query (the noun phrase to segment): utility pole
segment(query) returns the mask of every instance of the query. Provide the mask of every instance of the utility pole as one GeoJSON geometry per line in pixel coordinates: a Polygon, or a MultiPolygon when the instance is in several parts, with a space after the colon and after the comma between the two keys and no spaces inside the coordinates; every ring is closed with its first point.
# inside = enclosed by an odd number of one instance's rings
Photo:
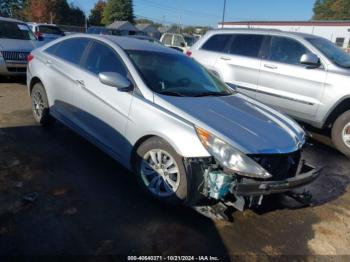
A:
{"type": "Polygon", "coordinates": [[[222,28],[224,28],[225,15],[226,9],[226,0],[224,0],[223,14],[222,17],[222,28]]]}

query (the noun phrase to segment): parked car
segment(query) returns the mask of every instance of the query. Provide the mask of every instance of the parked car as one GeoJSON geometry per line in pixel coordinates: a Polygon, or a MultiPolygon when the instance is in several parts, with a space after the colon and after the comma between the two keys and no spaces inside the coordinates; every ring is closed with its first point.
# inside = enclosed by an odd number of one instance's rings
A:
{"type": "Polygon", "coordinates": [[[87,33],[90,34],[108,35],[121,35],[121,33],[117,30],[104,27],[98,26],[92,26],[87,29],[87,33]]]}
{"type": "Polygon", "coordinates": [[[188,49],[184,36],[180,34],[170,33],[164,33],[161,38],[160,40],[165,46],[170,47],[174,49],[179,50],[183,52],[186,52],[188,49]]]}
{"type": "Polygon", "coordinates": [[[218,30],[210,31],[189,50],[188,54],[230,85],[234,85],[240,92],[271,106],[281,110],[300,121],[329,132],[335,147],[346,155],[350,157],[350,88],[348,83],[350,79],[350,55],[326,39],[314,35],[279,31],[275,30],[218,30]]]}
{"type": "Polygon", "coordinates": [[[277,111],[234,91],[192,59],[172,49],[126,37],[85,35],[81,34],[62,38],[33,51],[30,56],[27,77],[28,88],[32,99],[33,115],[36,121],[44,126],[52,124],[53,119],[57,119],[86,138],[136,174],[137,179],[144,190],[154,197],[167,202],[192,204],[196,202],[197,197],[204,195],[214,200],[232,204],[241,210],[249,204],[260,203],[263,195],[284,192],[311,182],[318,176],[319,171],[307,166],[300,159],[300,151],[305,142],[305,133],[297,123],[277,111]]]}
{"type": "Polygon", "coordinates": [[[32,50],[38,46],[38,40],[25,23],[21,21],[13,19],[0,17],[0,76],[3,75],[9,76],[12,75],[26,75],[27,57],[32,50]]]}
{"type": "Polygon", "coordinates": [[[38,23],[27,23],[30,28],[35,35],[39,38],[40,36],[45,41],[51,41],[63,36],[65,36],[65,34],[59,27],[54,24],[38,23]]]}

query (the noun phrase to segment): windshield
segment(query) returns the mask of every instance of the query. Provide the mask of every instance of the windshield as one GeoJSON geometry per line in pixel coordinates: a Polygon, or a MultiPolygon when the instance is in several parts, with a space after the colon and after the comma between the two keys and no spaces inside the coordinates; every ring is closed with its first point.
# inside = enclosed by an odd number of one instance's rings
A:
{"type": "Polygon", "coordinates": [[[49,26],[45,25],[43,26],[39,26],[39,32],[46,34],[49,34],[62,35],[63,32],[57,27],[55,26],[49,26]]]}
{"type": "Polygon", "coordinates": [[[323,38],[306,38],[306,40],[310,42],[312,44],[329,59],[334,63],[339,66],[347,68],[350,68],[350,54],[346,53],[345,51],[328,40],[323,38]]]}
{"type": "Polygon", "coordinates": [[[126,51],[140,73],[144,81],[149,88],[156,93],[173,96],[218,96],[229,95],[233,93],[233,90],[214,76],[192,59],[182,55],[145,51],[126,51]]]}
{"type": "Polygon", "coordinates": [[[0,38],[14,39],[25,40],[36,40],[36,38],[32,32],[26,24],[4,21],[0,21],[0,38]]]}

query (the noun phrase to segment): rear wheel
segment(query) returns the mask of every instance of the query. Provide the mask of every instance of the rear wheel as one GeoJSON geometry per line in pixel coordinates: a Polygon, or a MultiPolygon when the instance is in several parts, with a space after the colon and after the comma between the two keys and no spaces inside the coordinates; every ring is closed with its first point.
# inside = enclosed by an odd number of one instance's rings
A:
{"type": "Polygon", "coordinates": [[[340,115],[336,120],[333,125],[332,130],[332,140],[337,149],[343,153],[348,157],[350,157],[350,110],[349,110],[340,115]]]}
{"type": "Polygon", "coordinates": [[[170,145],[165,141],[157,137],[153,137],[141,144],[136,153],[136,174],[140,185],[149,195],[164,202],[175,204],[180,204],[185,201],[187,194],[187,178],[186,173],[182,159],[170,145]]]}
{"type": "Polygon", "coordinates": [[[36,83],[33,88],[31,94],[32,106],[32,110],[33,116],[36,122],[44,126],[46,126],[51,125],[54,121],[54,119],[50,116],[49,111],[49,106],[47,97],[46,92],[42,84],[40,83],[36,83]]]}

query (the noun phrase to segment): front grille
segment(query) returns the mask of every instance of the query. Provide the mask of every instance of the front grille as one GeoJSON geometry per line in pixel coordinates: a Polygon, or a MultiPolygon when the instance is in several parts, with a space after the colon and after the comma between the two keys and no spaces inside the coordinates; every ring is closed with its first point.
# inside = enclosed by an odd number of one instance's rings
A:
{"type": "Polygon", "coordinates": [[[283,180],[295,176],[297,171],[301,156],[301,151],[297,151],[292,153],[286,154],[259,155],[250,155],[251,159],[252,158],[258,163],[267,171],[273,176],[266,180],[274,181],[283,180]]]}
{"type": "Polygon", "coordinates": [[[2,56],[3,56],[5,61],[19,61],[24,62],[22,61],[27,61],[27,57],[29,54],[29,52],[25,52],[9,51],[1,51],[2,56]]]}
{"type": "Polygon", "coordinates": [[[7,67],[7,69],[9,72],[16,73],[16,72],[19,73],[25,73],[27,69],[26,67],[7,67]]]}

